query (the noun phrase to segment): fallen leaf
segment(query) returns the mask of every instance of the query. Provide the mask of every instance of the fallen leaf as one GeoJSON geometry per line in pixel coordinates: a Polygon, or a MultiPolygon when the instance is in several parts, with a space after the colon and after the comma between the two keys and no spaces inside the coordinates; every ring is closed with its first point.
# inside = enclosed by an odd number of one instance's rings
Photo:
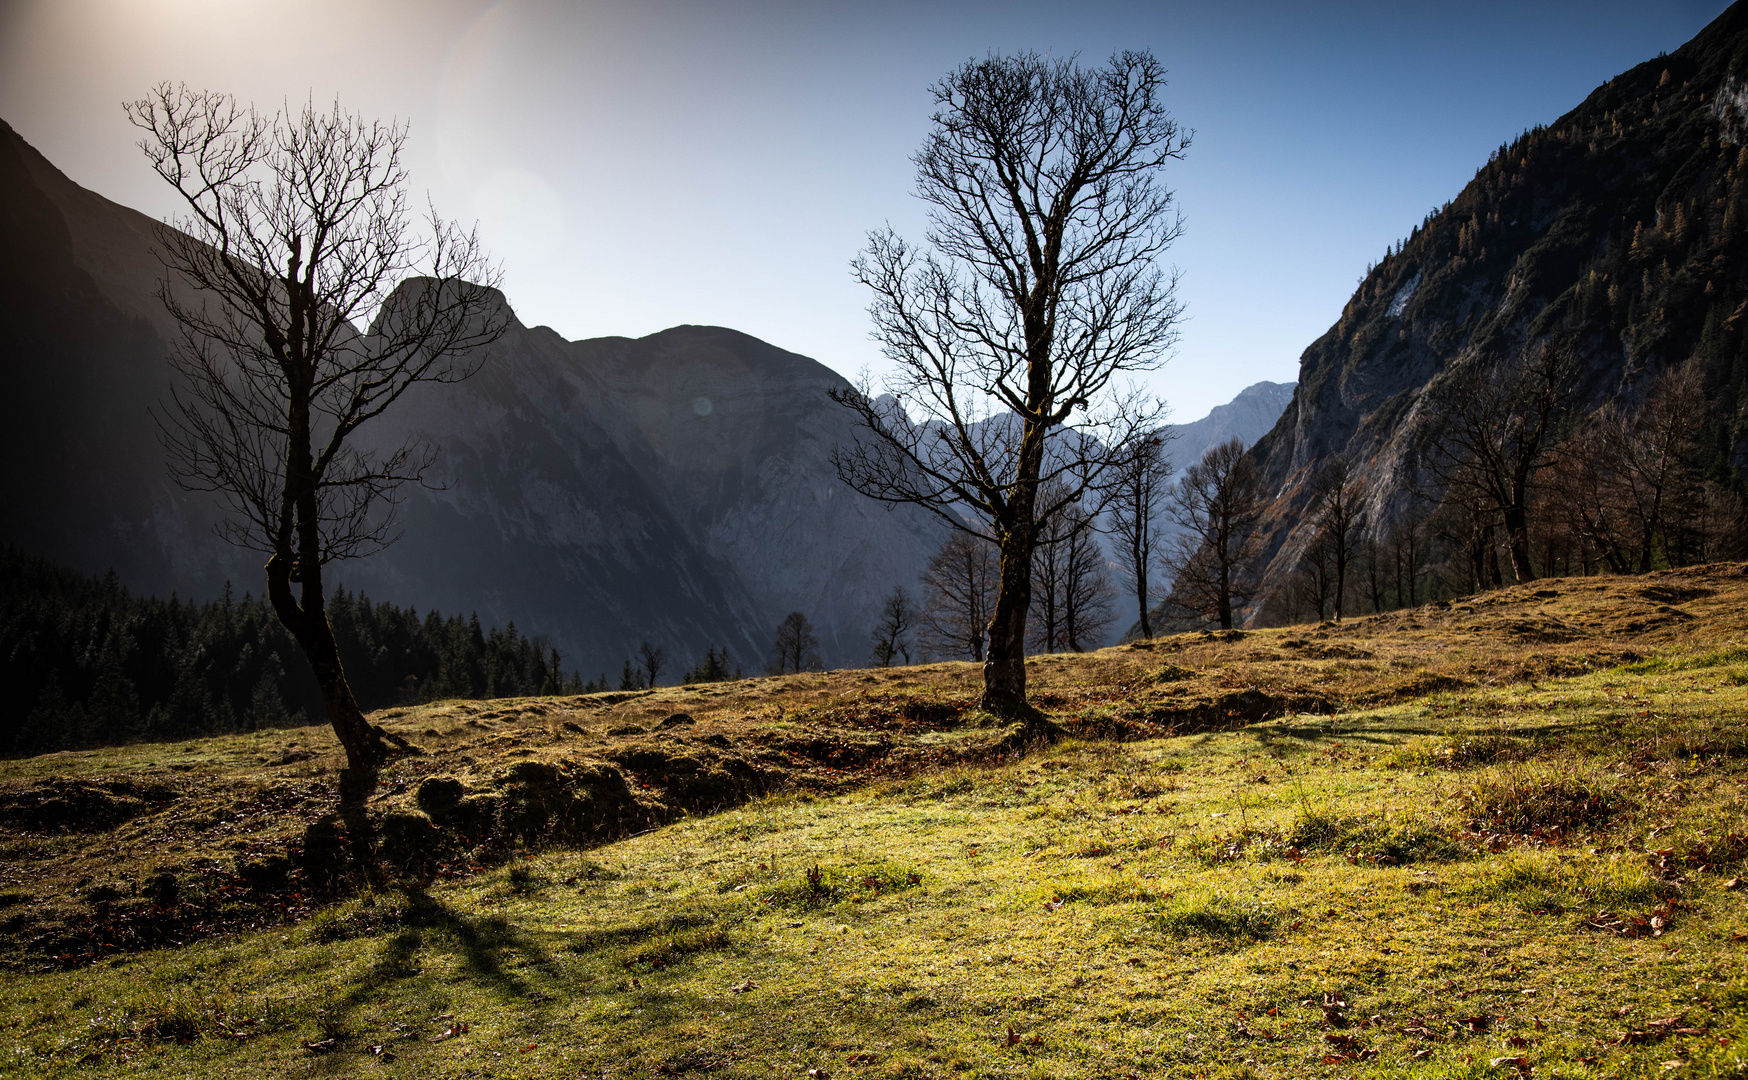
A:
{"type": "Polygon", "coordinates": [[[729,986],[729,990],[734,993],[743,993],[748,992],[756,988],[757,984],[752,979],[747,979],[729,986]]]}

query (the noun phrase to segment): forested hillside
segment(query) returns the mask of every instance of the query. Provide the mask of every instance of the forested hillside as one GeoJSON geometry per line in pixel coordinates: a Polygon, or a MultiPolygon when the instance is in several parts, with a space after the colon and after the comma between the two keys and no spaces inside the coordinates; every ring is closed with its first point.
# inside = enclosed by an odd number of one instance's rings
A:
{"type": "MultiPolygon", "coordinates": [[[[0,754],[17,755],[142,739],[168,739],[320,722],[324,717],[320,695],[302,655],[265,600],[248,595],[201,603],[132,596],[113,572],[98,580],[8,549],[0,549],[0,754]]],[[[329,613],[352,688],[363,710],[445,698],[481,698],[582,691],[585,685],[576,674],[562,675],[558,652],[509,625],[485,630],[476,616],[419,614],[340,589],[330,599],[329,613]]]]}

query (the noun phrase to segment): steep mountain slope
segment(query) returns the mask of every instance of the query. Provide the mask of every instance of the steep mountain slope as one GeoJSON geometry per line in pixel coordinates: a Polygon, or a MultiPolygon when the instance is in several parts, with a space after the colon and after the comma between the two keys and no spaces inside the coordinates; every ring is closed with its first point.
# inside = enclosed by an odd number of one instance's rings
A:
{"type": "MultiPolygon", "coordinates": [[[[844,381],[822,365],[726,329],[682,326],[647,338],[568,342],[549,329],[513,323],[479,375],[459,387],[423,387],[366,434],[386,444],[414,431],[439,447],[441,490],[409,492],[405,539],[382,554],[338,568],[342,582],[400,604],[467,612],[549,638],[586,675],[612,671],[645,638],[668,651],[671,678],[716,644],[749,670],[761,666],[776,623],[797,609],[815,622],[827,664],[862,663],[879,600],[895,583],[912,584],[940,539],[938,526],[922,514],[879,507],[840,489],[827,458],[850,420],[824,393],[844,381]]],[[[162,271],[152,250],[154,222],[76,186],[6,127],[0,125],[0,359],[10,390],[0,397],[1,541],[95,574],[113,566],[134,590],[211,597],[230,579],[240,589],[259,589],[259,556],[232,548],[213,535],[214,503],[180,491],[167,477],[150,410],[171,388],[165,345],[173,333],[155,293],[162,271]]]]}
{"type": "Polygon", "coordinates": [[[1714,408],[1705,423],[1718,468],[1739,466],[1744,448],[1743,402],[1748,402],[1748,332],[1741,319],[1748,297],[1748,6],[1739,2],[1676,53],[1648,61],[1600,87],[1572,112],[1503,146],[1454,200],[1429,218],[1367,274],[1335,325],[1305,351],[1293,404],[1254,450],[1276,499],[1267,530],[1263,598],[1249,613],[1252,620],[1273,618],[1310,538],[1308,481],[1334,455],[1345,455],[1366,487],[1368,528],[1381,537],[1409,511],[1411,489],[1431,483],[1421,458],[1435,421],[1428,391],[1456,368],[1491,365],[1549,344],[1576,352],[1583,360],[1578,414],[1618,396],[1636,397],[1667,366],[1698,356],[1714,408]]]}

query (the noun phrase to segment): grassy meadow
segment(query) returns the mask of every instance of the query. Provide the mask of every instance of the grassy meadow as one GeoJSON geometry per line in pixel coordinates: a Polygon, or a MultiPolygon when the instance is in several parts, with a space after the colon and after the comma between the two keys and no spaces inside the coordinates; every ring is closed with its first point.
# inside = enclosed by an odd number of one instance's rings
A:
{"type": "Polygon", "coordinates": [[[967,663],[842,672],[583,698],[441,703],[376,717],[419,749],[390,768],[376,813],[415,820],[419,784],[439,775],[483,793],[531,761],[576,771],[611,762],[630,778],[617,829],[598,843],[490,842],[323,895],[295,874],[269,887],[257,869],[325,819],[338,755],[321,728],[1,762],[0,1075],[512,1077],[1748,1077],[1748,568],[1729,564],[1643,578],[1561,580],[1335,625],[1185,636],[1031,663],[1036,701],[1063,731],[1052,744],[1026,746],[971,707],[978,671],[967,663]],[[126,919],[176,927],[174,938],[95,930],[126,919]]]}

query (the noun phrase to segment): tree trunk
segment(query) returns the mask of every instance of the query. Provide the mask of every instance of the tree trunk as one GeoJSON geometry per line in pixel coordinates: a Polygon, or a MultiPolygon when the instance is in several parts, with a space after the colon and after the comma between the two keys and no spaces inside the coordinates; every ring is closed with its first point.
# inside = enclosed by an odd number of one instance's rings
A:
{"type": "Polygon", "coordinates": [[[1147,599],[1147,559],[1143,557],[1139,542],[1133,542],[1131,546],[1131,559],[1136,585],[1136,593],[1139,611],[1139,624],[1142,638],[1150,639],[1154,636],[1150,623],[1147,599]]]}
{"type": "Polygon", "coordinates": [[[269,596],[279,620],[294,637],[308,661],[321,692],[327,717],[348,758],[340,776],[341,805],[356,805],[366,800],[376,787],[379,769],[386,755],[379,737],[360,711],[345,676],[338,653],[337,644],[319,597],[319,581],[315,590],[306,589],[306,604],[298,605],[292,594],[291,559],[276,554],[267,565],[269,596]]]}
{"type": "Polygon", "coordinates": [[[1231,579],[1231,568],[1223,559],[1221,564],[1217,612],[1221,630],[1231,630],[1233,626],[1233,619],[1231,579]]]}
{"type": "Polygon", "coordinates": [[[1518,584],[1536,580],[1536,575],[1531,560],[1526,513],[1522,505],[1506,507],[1502,517],[1507,535],[1507,544],[1512,570],[1518,584]]]}
{"type": "Polygon", "coordinates": [[[988,642],[984,671],[985,683],[981,706],[989,712],[1003,716],[1023,715],[1026,711],[1025,635],[1031,588],[1032,537],[1016,531],[1005,531],[1001,539],[1001,580],[988,630],[988,642]]]}

